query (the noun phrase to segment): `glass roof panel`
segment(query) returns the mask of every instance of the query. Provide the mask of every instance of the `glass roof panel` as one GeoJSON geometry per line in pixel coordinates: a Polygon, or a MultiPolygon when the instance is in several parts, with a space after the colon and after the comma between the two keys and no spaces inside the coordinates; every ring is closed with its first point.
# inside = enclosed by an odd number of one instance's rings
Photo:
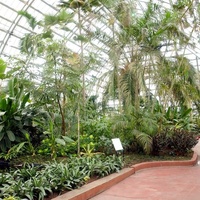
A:
{"type": "MultiPolygon", "coordinates": [[[[29,25],[26,19],[17,13],[21,10],[26,11],[36,18],[37,21],[43,20],[46,14],[56,15],[61,8],[58,5],[60,1],[58,0],[8,0],[10,1],[0,0],[0,53],[2,57],[6,56],[7,57],[20,55],[20,39],[24,37],[28,33],[38,33],[43,30],[41,27],[37,27],[33,30],[29,25]]],[[[87,36],[89,42],[83,43],[85,57],[93,54],[98,60],[98,64],[94,64],[94,70],[88,73],[87,78],[93,80],[94,77],[101,77],[106,72],[112,69],[112,62],[110,58],[110,52],[114,50],[113,41],[118,45],[119,37],[121,29],[120,23],[115,19],[115,24],[113,27],[111,21],[112,21],[113,13],[116,7],[108,8],[103,4],[99,7],[94,7],[91,13],[80,12],[81,24],[81,33],[83,36],[87,36]]],[[[190,43],[194,44],[193,47],[177,45],[178,49],[175,49],[170,46],[161,46],[161,52],[171,58],[178,53],[179,55],[183,54],[190,60],[191,64],[198,68],[200,56],[199,37],[199,33],[193,29],[196,27],[190,25],[186,28],[182,27],[182,31],[189,37],[190,43]]],[[[57,40],[65,39],[65,45],[74,52],[81,54],[81,41],[76,39],[80,33],[78,19],[78,13],[73,9],[68,9],[68,12],[74,12],[75,14],[72,22],[66,24],[65,27],[69,30],[67,31],[62,30],[60,25],[53,26],[50,30],[53,30],[54,38],[57,40]]],[[[124,0],[126,3],[131,5],[131,19],[135,20],[136,16],[139,16],[143,14],[147,8],[147,4],[150,0],[124,0]]],[[[123,68],[130,59],[131,53],[135,47],[132,43],[125,45],[123,48],[119,58],[120,68],[123,68]]],[[[172,0],[159,0],[161,1],[152,0],[160,6],[162,12],[164,12],[166,8],[171,10],[172,4],[178,1],[172,0]]],[[[190,24],[192,23],[195,16],[189,16],[188,14],[187,19],[190,24]]],[[[45,60],[38,58],[38,60],[33,60],[38,64],[45,60]]],[[[116,6],[118,1],[116,1],[116,6]]]]}

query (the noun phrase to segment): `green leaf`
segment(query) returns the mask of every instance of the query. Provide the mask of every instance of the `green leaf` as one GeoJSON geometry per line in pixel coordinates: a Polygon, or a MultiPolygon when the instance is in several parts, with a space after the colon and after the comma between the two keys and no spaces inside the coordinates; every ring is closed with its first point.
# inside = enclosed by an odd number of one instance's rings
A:
{"type": "Polygon", "coordinates": [[[64,146],[66,144],[64,140],[59,138],[56,138],[55,140],[57,144],[60,144],[64,146]]]}
{"type": "Polygon", "coordinates": [[[37,22],[35,17],[34,17],[26,11],[20,10],[22,11],[18,11],[18,14],[25,17],[27,20],[27,21],[32,29],[33,29],[37,26],[37,22]]]}
{"type": "Polygon", "coordinates": [[[20,143],[17,147],[16,152],[19,152],[24,146],[27,142],[24,142],[20,143]]]}
{"type": "Polygon", "coordinates": [[[62,136],[62,138],[63,138],[65,142],[70,142],[68,143],[74,142],[74,140],[67,136],[62,136]]]}
{"type": "Polygon", "coordinates": [[[6,75],[4,74],[0,74],[0,79],[5,79],[6,77],[6,75]]]}
{"type": "Polygon", "coordinates": [[[10,97],[14,97],[14,87],[15,83],[14,85],[15,81],[14,79],[10,79],[8,83],[9,91],[9,93],[10,97]]]}
{"type": "Polygon", "coordinates": [[[73,38],[76,42],[77,41],[88,42],[90,40],[88,38],[82,35],[78,35],[73,38]]]}
{"type": "Polygon", "coordinates": [[[46,26],[52,26],[58,23],[57,16],[53,15],[45,15],[44,21],[46,26]]]}
{"type": "Polygon", "coordinates": [[[5,132],[0,132],[0,142],[2,140],[5,134],[5,132]]]}
{"type": "Polygon", "coordinates": [[[0,133],[4,127],[4,125],[0,125],[0,133]]]}
{"type": "Polygon", "coordinates": [[[192,108],[190,108],[184,111],[182,111],[181,116],[181,118],[183,118],[187,116],[189,116],[190,112],[191,114],[192,108]]]}
{"type": "Polygon", "coordinates": [[[6,146],[4,141],[0,143],[0,147],[1,151],[6,152],[6,146]]]}
{"type": "Polygon", "coordinates": [[[65,10],[61,10],[60,13],[59,12],[57,16],[55,15],[45,15],[44,21],[46,26],[52,26],[60,23],[64,23],[68,22],[73,18],[73,14],[69,13],[68,14],[65,10]]]}
{"type": "Polygon", "coordinates": [[[21,104],[21,108],[24,108],[26,103],[28,102],[30,95],[30,93],[27,93],[24,97],[22,103],[21,104]]]}
{"type": "Polygon", "coordinates": [[[7,66],[5,62],[0,58],[0,74],[4,74],[7,66]]]}
{"type": "Polygon", "coordinates": [[[8,137],[10,141],[15,141],[15,136],[12,131],[6,131],[8,137]]]}
{"type": "Polygon", "coordinates": [[[52,38],[53,36],[52,31],[50,30],[48,30],[42,34],[42,38],[46,39],[47,38],[52,38]]]}
{"type": "Polygon", "coordinates": [[[0,102],[0,109],[3,110],[7,110],[7,103],[6,99],[1,99],[0,102]]]}
{"type": "Polygon", "coordinates": [[[70,31],[70,29],[64,26],[61,28],[61,29],[65,31],[70,31]]]}
{"type": "Polygon", "coordinates": [[[27,132],[23,134],[25,135],[25,138],[29,141],[30,140],[30,136],[27,132]]]}
{"type": "Polygon", "coordinates": [[[133,134],[135,135],[137,140],[139,141],[142,146],[144,151],[148,154],[151,152],[152,148],[152,140],[151,136],[143,132],[141,132],[137,130],[133,130],[133,134]]]}
{"type": "Polygon", "coordinates": [[[18,116],[14,116],[14,118],[15,120],[20,121],[22,118],[18,116]]]}
{"type": "Polygon", "coordinates": [[[32,54],[33,48],[33,35],[30,33],[26,34],[25,35],[21,40],[20,43],[20,51],[23,53],[27,53],[28,55],[28,53],[32,54]]]}
{"type": "Polygon", "coordinates": [[[63,8],[60,13],[58,15],[58,20],[59,22],[63,22],[66,23],[66,22],[71,20],[73,16],[73,14],[69,13],[67,13],[63,8]]]}

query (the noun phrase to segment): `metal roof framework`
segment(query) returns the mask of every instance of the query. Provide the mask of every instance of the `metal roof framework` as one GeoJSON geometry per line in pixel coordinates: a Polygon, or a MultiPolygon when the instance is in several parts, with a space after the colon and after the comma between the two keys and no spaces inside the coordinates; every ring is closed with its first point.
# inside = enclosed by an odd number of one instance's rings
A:
{"type": "MultiPolygon", "coordinates": [[[[60,9],[58,6],[60,0],[11,0],[7,1],[3,0],[0,0],[0,56],[6,60],[10,58],[19,56],[20,54],[19,44],[22,37],[27,33],[35,32],[28,26],[27,20],[17,13],[21,10],[26,11],[35,17],[38,21],[43,19],[46,14],[57,14],[60,9]]],[[[96,55],[98,55],[98,59],[101,61],[93,70],[88,73],[86,78],[89,82],[93,79],[99,78],[104,73],[112,68],[108,55],[110,50],[108,46],[98,38],[95,38],[88,43],[84,45],[84,52],[86,55],[92,52],[96,55]],[[100,64],[102,66],[97,66],[100,64]]],[[[110,11],[103,6],[98,8],[94,11],[101,14],[101,20],[97,20],[100,19],[94,15],[90,14],[86,14],[82,17],[84,30],[83,28],[82,32],[83,34],[87,34],[91,31],[101,31],[101,33],[105,33],[107,35],[113,35],[112,29],[108,28],[107,24],[110,19],[109,16],[110,11]]],[[[179,53],[183,52],[184,56],[188,58],[190,62],[195,68],[199,70],[200,56],[200,50],[199,37],[198,33],[186,30],[185,32],[188,36],[193,44],[192,48],[188,46],[186,50],[179,49],[179,53]]],[[[66,32],[59,30],[59,32],[54,29],[54,33],[59,39],[67,38],[66,46],[70,48],[75,52],[80,53],[81,46],[79,41],[78,41],[73,38],[79,34],[78,29],[78,23],[73,22],[68,26],[69,30],[66,32]]],[[[142,14],[146,8],[148,0],[139,1],[135,0],[127,0],[128,3],[133,2],[133,6],[137,12],[137,14],[142,14]]],[[[162,7],[169,7],[169,4],[176,1],[161,0],[163,1],[154,1],[159,3],[162,7]]],[[[95,87],[92,84],[89,88],[92,92],[90,93],[95,93],[97,88],[103,88],[104,83],[97,82],[99,85],[95,87]]],[[[173,57],[174,53],[173,49],[162,48],[164,52],[168,51],[169,57],[173,57]]],[[[122,57],[119,63],[123,66],[126,61],[126,56],[122,57]]],[[[34,60],[37,67],[41,64],[42,57],[38,60],[34,60]]],[[[123,49],[127,51],[131,50],[128,47],[123,49]]],[[[117,32],[118,28],[116,25],[115,29],[117,32]]],[[[105,82],[108,79],[104,79],[105,82]]],[[[30,63],[33,65],[35,63],[30,63]]]]}

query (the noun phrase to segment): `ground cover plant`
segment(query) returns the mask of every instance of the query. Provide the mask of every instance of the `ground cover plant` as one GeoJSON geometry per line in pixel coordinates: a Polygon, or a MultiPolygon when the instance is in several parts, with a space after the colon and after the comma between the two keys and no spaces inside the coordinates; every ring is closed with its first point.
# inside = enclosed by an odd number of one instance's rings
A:
{"type": "Polygon", "coordinates": [[[103,177],[115,172],[118,172],[123,166],[123,161],[121,156],[112,156],[96,155],[91,157],[84,157],[76,158],[78,157],[69,158],[65,161],[55,162],[48,162],[44,164],[40,164],[26,163],[16,169],[17,168],[12,168],[6,171],[0,172],[0,198],[5,199],[12,196],[16,199],[42,200],[49,195],[53,193],[59,194],[60,192],[67,191],[80,187],[84,184],[88,182],[91,177],[103,177]]]}
{"type": "Polygon", "coordinates": [[[129,167],[133,165],[138,163],[151,161],[174,160],[190,160],[193,152],[189,152],[186,156],[156,156],[140,154],[136,153],[132,154],[107,156],[103,155],[94,155],[91,157],[85,156],[81,157],[65,158],[57,158],[57,161],[52,161],[51,157],[48,158],[43,156],[33,156],[32,158],[26,159],[29,157],[21,157],[17,163],[27,162],[17,167],[5,170],[0,172],[0,199],[6,200],[33,199],[44,199],[48,200],[58,195],[72,190],[97,179],[119,171],[124,167],[129,167]]]}

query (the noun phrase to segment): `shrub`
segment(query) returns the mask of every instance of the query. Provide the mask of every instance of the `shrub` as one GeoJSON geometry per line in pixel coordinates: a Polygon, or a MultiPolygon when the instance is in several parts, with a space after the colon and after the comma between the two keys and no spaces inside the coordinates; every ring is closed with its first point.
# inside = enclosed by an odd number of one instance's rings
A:
{"type": "Polygon", "coordinates": [[[176,129],[171,137],[171,149],[172,149],[174,154],[177,155],[185,155],[197,142],[196,138],[196,134],[193,132],[191,132],[183,130],[176,129]]]}
{"type": "Polygon", "coordinates": [[[167,136],[167,131],[163,132],[162,132],[153,136],[152,154],[155,155],[159,155],[163,153],[163,154],[167,154],[168,149],[170,149],[170,139],[168,135],[167,136]]]}
{"type": "Polygon", "coordinates": [[[153,149],[152,154],[157,155],[183,155],[187,154],[190,149],[197,143],[195,135],[197,133],[179,129],[168,130],[170,129],[165,129],[164,131],[158,134],[153,137],[153,149]]]}
{"type": "Polygon", "coordinates": [[[99,136],[97,143],[96,141],[97,146],[96,144],[96,149],[97,151],[105,153],[106,155],[110,155],[110,154],[114,153],[114,149],[111,139],[107,137],[102,135],[103,136],[99,136]]]}

